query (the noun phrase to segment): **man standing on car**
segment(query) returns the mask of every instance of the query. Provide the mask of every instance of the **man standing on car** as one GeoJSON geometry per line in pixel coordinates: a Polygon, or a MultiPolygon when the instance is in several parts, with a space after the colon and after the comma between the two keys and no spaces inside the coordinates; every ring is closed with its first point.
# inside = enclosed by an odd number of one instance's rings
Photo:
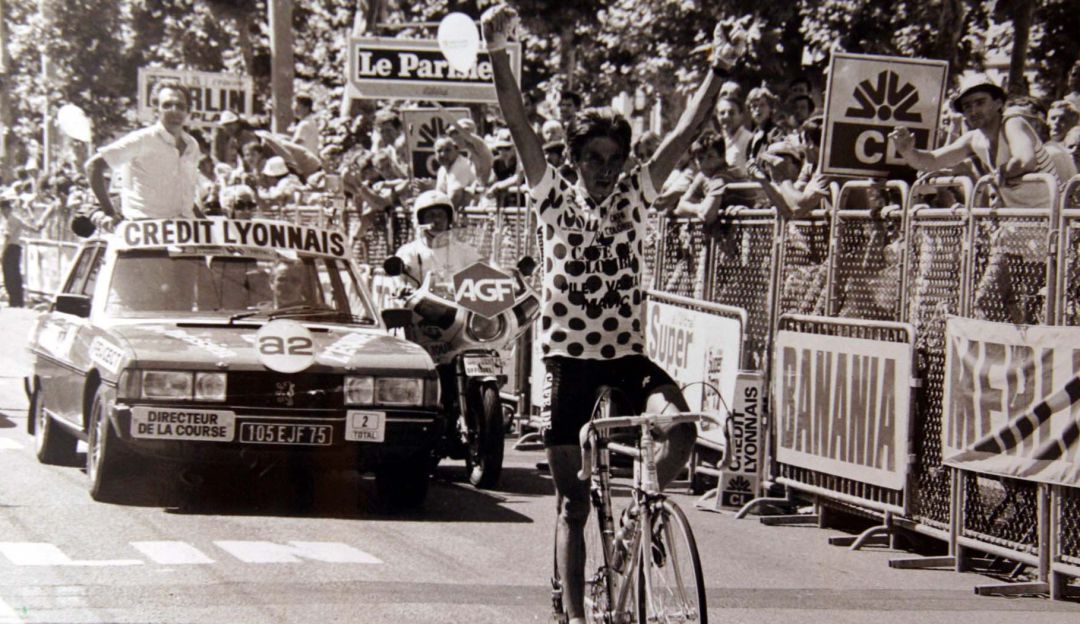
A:
{"type": "Polygon", "coordinates": [[[151,96],[159,121],[148,127],[134,131],[100,149],[86,164],[87,178],[101,208],[91,217],[95,225],[109,227],[120,217],[129,219],[192,218],[196,216],[194,204],[198,175],[198,165],[201,155],[197,141],[184,130],[189,108],[189,98],[186,89],[177,82],[162,81],[154,85],[151,96]],[[122,176],[121,211],[119,216],[109,196],[105,175],[106,169],[119,170],[122,176]]]}
{"type": "MultiPolygon", "coordinates": [[[[707,122],[724,79],[740,54],[719,28],[715,32],[713,65],[675,126],[647,162],[623,174],[631,147],[630,123],[609,109],[586,108],[575,113],[566,130],[569,161],[578,173],[578,181],[572,184],[544,159],[543,144],[529,124],[506,51],[508,35],[518,17],[512,8],[499,4],[485,11],[481,20],[499,104],[517,150],[543,232],[544,280],[540,342],[546,370],[544,415],[551,419],[543,440],[557,496],[556,560],[571,624],[584,624],[584,529],[590,510],[589,483],[577,477],[582,464],[577,432],[591,417],[600,385],[619,388],[634,412],[689,411],[679,389],[669,375],[645,355],[644,288],[640,278],[644,267],[645,212],[665,180],[707,122]]],[[[693,425],[679,425],[665,430],[655,461],[662,486],[671,481],[690,457],[696,435],[693,425]]]]}

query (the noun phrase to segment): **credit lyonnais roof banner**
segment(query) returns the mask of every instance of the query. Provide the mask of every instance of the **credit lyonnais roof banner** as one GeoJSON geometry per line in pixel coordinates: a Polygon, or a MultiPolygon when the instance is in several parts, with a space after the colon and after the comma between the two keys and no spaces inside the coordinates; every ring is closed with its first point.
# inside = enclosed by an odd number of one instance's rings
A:
{"type": "Polygon", "coordinates": [[[821,173],[865,177],[904,177],[912,173],[911,168],[905,165],[887,135],[898,126],[906,126],[916,139],[916,148],[931,149],[938,129],[943,102],[948,65],[945,61],[840,53],[832,54],[826,92],[825,125],[823,132],[820,169],[821,173]]]}
{"type": "Polygon", "coordinates": [[[1080,328],[1059,326],[1020,326],[954,317],[946,323],[946,363],[943,407],[942,456],[945,464],[966,470],[1075,487],[1080,482],[1080,328]]]}
{"type": "Polygon", "coordinates": [[[155,113],[150,98],[154,85],[161,80],[177,81],[186,88],[191,99],[188,126],[206,128],[215,126],[222,112],[228,110],[242,116],[250,116],[253,112],[254,85],[251,77],[238,74],[169,69],[153,67],[145,67],[138,70],[138,103],[137,114],[140,121],[149,122],[155,119],[155,113]]]}
{"type": "Polygon", "coordinates": [[[157,219],[123,220],[115,230],[113,245],[119,249],[206,247],[243,248],[344,258],[348,257],[349,248],[344,234],[338,231],[326,230],[276,221],[248,220],[234,220],[214,218],[202,220],[157,219]]]}
{"type": "MultiPolygon", "coordinates": [[[[490,56],[483,49],[478,53],[475,65],[467,72],[459,72],[453,69],[441,52],[437,40],[428,40],[367,37],[351,39],[348,60],[347,79],[354,91],[353,97],[368,99],[385,99],[396,98],[426,101],[475,102],[497,102],[493,81],[490,56]]],[[[513,73],[520,81],[521,47],[517,42],[509,44],[507,48],[513,73]]]]}

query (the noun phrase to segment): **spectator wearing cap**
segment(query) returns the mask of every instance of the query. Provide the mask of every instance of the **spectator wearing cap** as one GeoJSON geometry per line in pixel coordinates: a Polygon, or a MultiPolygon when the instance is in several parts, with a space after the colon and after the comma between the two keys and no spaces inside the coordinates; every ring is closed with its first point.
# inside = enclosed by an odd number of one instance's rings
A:
{"type": "MultiPolygon", "coordinates": [[[[470,118],[460,119],[449,125],[446,130],[447,136],[453,140],[462,154],[471,161],[475,174],[474,188],[484,186],[490,177],[494,158],[493,153],[484,140],[477,134],[475,122],[470,118]]],[[[477,190],[473,188],[470,192],[477,190]]]]}
{"type": "Polygon", "coordinates": [[[386,180],[383,169],[389,166],[384,163],[382,168],[377,164],[380,160],[389,162],[389,156],[385,153],[361,155],[345,165],[342,171],[342,181],[346,196],[350,199],[359,218],[356,237],[362,237],[375,221],[398,203],[407,184],[394,180],[386,180]]]}
{"type": "Polygon", "coordinates": [[[726,150],[725,158],[728,164],[743,177],[747,176],[746,172],[749,161],[749,153],[750,145],[753,135],[745,126],[745,118],[743,105],[741,100],[722,96],[717,102],[716,113],[719,127],[725,142],[726,150]]]}
{"type": "Polygon", "coordinates": [[[19,203],[16,193],[11,189],[7,189],[0,197],[0,217],[4,218],[0,231],[3,243],[2,260],[2,269],[5,289],[7,293],[10,307],[20,308],[24,306],[23,279],[21,269],[22,247],[22,237],[25,230],[40,231],[43,225],[23,214],[18,214],[16,209],[19,203]]]}
{"type": "Polygon", "coordinates": [[[1061,187],[1053,161],[1033,128],[1021,115],[1005,113],[1006,92],[986,75],[974,74],[965,78],[958,94],[951,103],[953,109],[963,114],[968,130],[953,142],[934,150],[916,149],[914,137],[906,127],[899,127],[890,134],[890,138],[907,164],[921,171],[932,171],[957,165],[971,158],[978,175],[995,174],[1001,198],[1008,207],[1048,207],[1050,202],[1049,193],[1042,184],[1019,184],[1019,178],[1028,173],[1041,172],[1054,176],[1061,187]]]}
{"type": "Polygon", "coordinates": [[[500,128],[490,142],[489,146],[494,155],[492,171],[485,194],[499,202],[505,201],[508,195],[519,187],[524,180],[508,128],[500,128]]]}
{"type": "Polygon", "coordinates": [[[260,192],[260,196],[265,205],[281,207],[295,201],[297,193],[301,192],[305,187],[298,177],[290,172],[283,157],[275,156],[267,160],[262,171],[264,185],[260,192]]]}
{"type": "Polygon", "coordinates": [[[764,150],[771,144],[783,139],[784,131],[777,124],[774,115],[777,110],[778,99],[767,87],[762,86],[751,89],[746,100],[746,108],[749,113],[752,125],[752,134],[747,157],[750,164],[764,150]]]}
{"type": "Polygon", "coordinates": [[[1063,143],[1066,135],[1071,128],[1075,127],[1080,119],[1080,112],[1075,108],[1066,100],[1057,100],[1052,103],[1047,112],[1046,122],[1049,127],[1050,140],[1060,144],[1063,143]]]}
{"type": "Polygon", "coordinates": [[[314,154],[319,154],[321,149],[321,140],[317,121],[312,117],[313,107],[313,101],[311,97],[306,95],[299,95],[294,98],[293,111],[296,119],[291,139],[295,143],[307,149],[314,154]]]}
{"type": "Polygon", "coordinates": [[[776,142],[767,149],[764,160],[765,166],[758,170],[755,180],[759,182],[772,205],[776,207],[782,218],[799,218],[820,207],[822,200],[828,198],[830,180],[816,171],[822,133],[823,119],[821,115],[814,115],[802,124],[800,131],[801,156],[798,148],[789,141],[776,142]],[[797,159],[801,160],[801,167],[793,177],[789,166],[797,159]]]}
{"type": "Polygon", "coordinates": [[[201,154],[196,140],[183,129],[187,121],[190,102],[187,90],[178,83],[163,81],[155,85],[151,95],[158,119],[153,125],[130,133],[99,150],[86,164],[87,177],[101,210],[95,223],[101,227],[119,216],[108,193],[106,170],[123,170],[120,214],[127,219],[152,218],[190,218],[196,216],[194,211],[198,164],[201,154]]]}
{"type": "Polygon", "coordinates": [[[211,155],[217,163],[225,163],[231,166],[239,166],[243,147],[250,143],[259,141],[253,125],[231,110],[226,110],[221,113],[213,132],[211,143],[211,155]]]}

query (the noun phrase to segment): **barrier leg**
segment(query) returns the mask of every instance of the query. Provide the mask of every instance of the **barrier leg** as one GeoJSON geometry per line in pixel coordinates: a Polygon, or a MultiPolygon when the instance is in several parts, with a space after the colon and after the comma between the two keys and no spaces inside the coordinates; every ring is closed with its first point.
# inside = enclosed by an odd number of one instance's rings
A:
{"type": "Polygon", "coordinates": [[[753,499],[744,505],[735,515],[735,519],[741,519],[757,508],[767,506],[779,507],[786,509],[791,509],[797,506],[792,489],[787,488],[785,498],[771,497],[761,497],[753,499]]]}
{"type": "Polygon", "coordinates": [[[883,544],[893,547],[894,526],[891,512],[885,512],[883,524],[866,529],[857,536],[835,536],[828,539],[829,545],[842,546],[848,546],[850,550],[856,551],[873,542],[877,544],[883,544]]]}

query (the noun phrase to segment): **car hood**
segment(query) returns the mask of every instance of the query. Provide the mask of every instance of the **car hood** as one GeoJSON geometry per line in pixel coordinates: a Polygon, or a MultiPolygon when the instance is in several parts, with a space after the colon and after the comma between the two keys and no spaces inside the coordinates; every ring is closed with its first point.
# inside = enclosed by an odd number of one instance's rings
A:
{"type": "MultiPolygon", "coordinates": [[[[110,333],[122,340],[131,357],[141,367],[165,367],[177,369],[204,369],[208,366],[227,367],[231,370],[261,370],[265,367],[256,348],[256,334],[261,326],[256,324],[223,325],[194,323],[139,323],[112,325],[110,333]]],[[[421,347],[376,328],[358,328],[319,324],[305,324],[314,343],[315,360],[307,370],[311,372],[346,369],[352,371],[388,372],[399,371],[427,371],[435,369],[431,359],[421,347]]]]}

